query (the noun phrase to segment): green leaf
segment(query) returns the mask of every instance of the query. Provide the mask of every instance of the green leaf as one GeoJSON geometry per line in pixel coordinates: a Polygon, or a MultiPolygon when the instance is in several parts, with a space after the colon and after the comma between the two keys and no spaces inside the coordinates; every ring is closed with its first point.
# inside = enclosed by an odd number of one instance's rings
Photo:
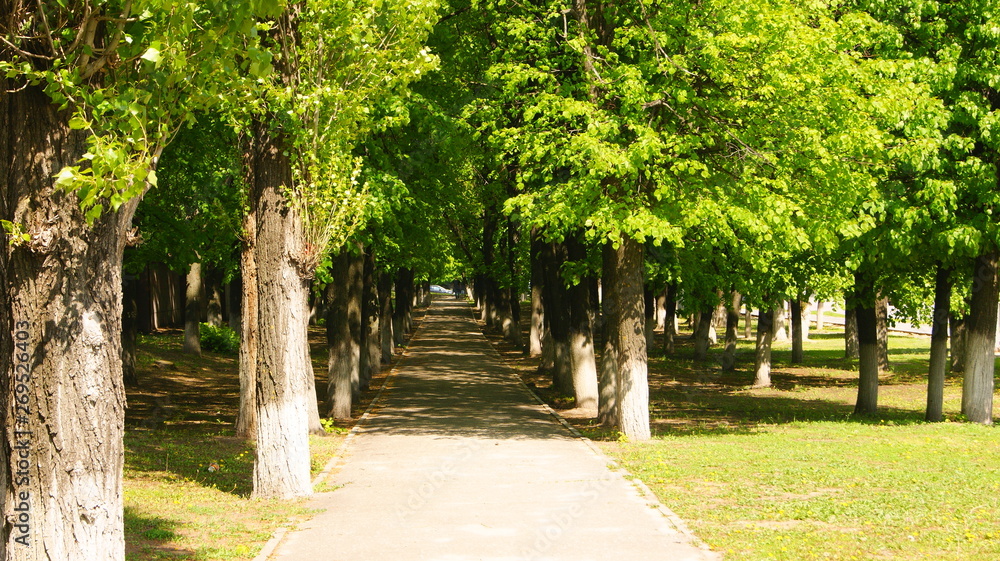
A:
{"type": "Polygon", "coordinates": [[[149,47],[146,51],[141,57],[143,59],[155,63],[159,62],[161,59],[161,55],[159,50],[153,47],[149,47]]]}
{"type": "Polygon", "coordinates": [[[78,130],[84,129],[90,127],[90,123],[81,116],[75,116],[70,119],[68,124],[71,129],[78,130]]]}

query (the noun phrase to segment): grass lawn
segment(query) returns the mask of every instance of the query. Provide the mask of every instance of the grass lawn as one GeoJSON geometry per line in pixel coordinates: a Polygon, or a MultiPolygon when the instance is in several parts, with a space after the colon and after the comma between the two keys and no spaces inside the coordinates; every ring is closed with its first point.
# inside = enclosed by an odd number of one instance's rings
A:
{"type": "MultiPolygon", "coordinates": [[[[892,370],[881,377],[878,417],[858,420],[851,417],[857,390],[856,361],[844,360],[842,333],[825,329],[805,344],[806,364],[792,367],[788,343],[775,345],[772,389],[752,389],[753,340],[740,340],[738,371],[724,374],[716,362],[693,362],[691,342],[682,333],[676,354],[666,358],[659,348],[652,349],[649,363],[653,440],[647,443],[625,443],[587,419],[569,420],[643,481],[705,541],[728,560],[1000,560],[1000,433],[998,429],[960,422],[961,376],[949,375],[944,406],[949,423],[923,423],[929,338],[914,336],[892,336],[889,345],[892,370]]],[[[547,376],[536,373],[537,360],[526,358],[493,337],[509,363],[555,407],[572,407],[571,401],[551,393],[547,376]]]]}

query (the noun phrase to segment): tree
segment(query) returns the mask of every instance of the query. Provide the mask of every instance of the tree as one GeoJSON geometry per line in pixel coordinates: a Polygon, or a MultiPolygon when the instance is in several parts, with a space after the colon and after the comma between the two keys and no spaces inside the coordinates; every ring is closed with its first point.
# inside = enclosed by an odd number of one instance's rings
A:
{"type": "Polygon", "coordinates": [[[124,403],[120,339],[122,254],[139,197],[156,179],[153,167],[163,148],[183,122],[217,99],[214,94],[230,77],[253,26],[251,17],[264,3],[192,3],[167,6],[142,2],[27,2],[8,0],[0,3],[0,136],[0,201],[0,218],[8,241],[0,255],[0,276],[7,287],[0,298],[4,328],[0,337],[0,372],[4,381],[5,436],[2,446],[8,469],[2,469],[3,511],[7,521],[19,520],[15,508],[22,508],[21,526],[4,533],[0,558],[19,559],[26,545],[38,559],[123,559],[122,467],[124,403]],[[15,404],[25,408],[16,416],[15,404]]]}
{"type": "Polygon", "coordinates": [[[244,260],[256,274],[256,286],[244,281],[244,302],[257,305],[256,311],[244,310],[244,317],[257,319],[255,339],[244,337],[240,344],[256,343],[258,348],[240,353],[253,363],[241,363],[241,379],[256,386],[257,442],[254,475],[254,497],[289,497],[310,494],[308,430],[321,431],[306,337],[308,281],[329,250],[341,247],[363,220],[367,196],[358,180],[360,162],[351,152],[374,127],[372,108],[436,62],[422,47],[435,7],[431,2],[375,2],[349,6],[334,1],[291,4],[266,30],[266,65],[248,65],[249,74],[262,77],[248,90],[246,103],[234,103],[234,114],[240,122],[249,122],[246,156],[249,177],[249,218],[244,260]]]}

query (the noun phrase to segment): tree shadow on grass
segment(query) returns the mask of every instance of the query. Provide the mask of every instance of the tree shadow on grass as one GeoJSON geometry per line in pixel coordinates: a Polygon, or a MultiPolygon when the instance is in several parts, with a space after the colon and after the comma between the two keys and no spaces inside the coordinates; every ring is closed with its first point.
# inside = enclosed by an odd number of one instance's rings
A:
{"type": "Polygon", "coordinates": [[[242,497],[249,496],[252,490],[253,448],[251,443],[229,436],[207,434],[203,431],[177,428],[166,430],[129,430],[125,436],[126,458],[125,471],[144,473],[151,477],[175,476],[242,497]]]}
{"type": "Polygon", "coordinates": [[[126,547],[126,560],[141,559],[194,559],[195,552],[185,549],[173,547],[168,545],[179,537],[175,531],[180,524],[176,521],[158,517],[151,517],[141,514],[131,507],[124,507],[124,523],[126,547]]]}

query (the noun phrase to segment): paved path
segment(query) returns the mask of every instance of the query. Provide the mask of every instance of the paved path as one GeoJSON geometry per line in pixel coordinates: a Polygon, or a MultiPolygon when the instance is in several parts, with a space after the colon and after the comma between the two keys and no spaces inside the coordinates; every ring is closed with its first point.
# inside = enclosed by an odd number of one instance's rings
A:
{"type": "Polygon", "coordinates": [[[501,361],[477,328],[468,305],[436,300],[412,344],[359,433],[348,446],[343,466],[327,480],[340,488],[316,496],[311,506],[324,511],[286,536],[269,559],[305,561],[508,560],[706,560],[714,556],[697,548],[621,474],[608,468],[608,460],[573,435],[540,406],[501,361]]]}

